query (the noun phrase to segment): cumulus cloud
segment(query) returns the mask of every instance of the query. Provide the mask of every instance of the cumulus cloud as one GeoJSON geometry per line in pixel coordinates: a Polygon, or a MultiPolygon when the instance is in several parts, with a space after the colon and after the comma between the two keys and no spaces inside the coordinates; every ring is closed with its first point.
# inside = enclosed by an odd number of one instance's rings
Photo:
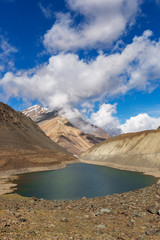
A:
{"type": "MultiPolygon", "coordinates": [[[[94,102],[98,100],[102,102],[107,96],[108,100],[110,96],[117,96],[117,94],[124,94],[132,89],[151,91],[156,87],[160,79],[160,41],[154,41],[150,39],[152,32],[148,30],[142,36],[134,38],[132,43],[128,45],[121,51],[110,55],[106,55],[102,53],[94,60],[87,62],[82,59],[80,60],[78,55],[69,53],[68,54],[62,53],[58,55],[50,57],[49,62],[34,69],[23,71],[11,72],[7,72],[0,81],[0,86],[7,98],[12,97],[21,97],[25,101],[38,100],[42,105],[49,106],[50,109],[59,108],[64,110],[69,114],[65,116],[74,121],[74,117],[82,118],[82,113],[75,108],[80,105],[83,113],[91,114],[91,122],[107,131],[112,135],[119,134],[121,129],[122,132],[136,131],[150,128],[154,128],[155,118],[153,122],[148,116],[148,122],[146,115],[144,123],[145,127],[141,126],[141,120],[136,124],[137,117],[129,119],[120,127],[119,120],[115,117],[116,111],[116,105],[103,104],[96,113],[93,113],[94,102]],[[132,124],[133,119],[136,121],[132,124]]],[[[3,47],[3,49],[7,51],[6,47],[3,47]]],[[[9,50],[9,54],[14,51],[9,50]]]]}
{"type": "Polygon", "coordinates": [[[160,118],[153,118],[151,117],[147,114],[145,113],[141,113],[143,114],[137,114],[139,115],[129,118],[131,119],[126,120],[126,122],[120,126],[121,129],[123,133],[134,132],[136,132],[146,130],[157,129],[160,125],[160,118]]]}
{"type": "MultiPolygon", "coordinates": [[[[75,108],[80,105],[83,112],[91,113],[90,121],[95,125],[104,129],[113,136],[121,132],[125,133],[130,132],[156,128],[160,125],[160,119],[152,118],[146,114],[140,114],[127,120],[122,126],[116,117],[116,104],[102,104],[97,112],[93,113],[94,102],[101,96],[99,100],[103,100],[107,97],[125,93],[132,89],[145,90],[151,91],[156,87],[160,79],[160,40],[156,41],[151,40],[152,32],[148,30],[142,36],[134,38],[132,43],[128,45],[121,51],[110,55],[106,55],[102,53],[94,60],[87,62],[81,59],[75,54],[64,53],[51,57],[47,63],[34,69],[12,72],[7,72],[0,80],[0,86],[7,98],[12,97],[22,97],[24,101],[37,99],[44,105],[48,105],[51,109],[58,108],[63,109],[63,112],[67,118],[71,119],[74,124],[74,118],[83,118],[82,113],[75,108]]],[[[0,48],[0,61],[4,62],[10,56],[17,50],[14,47],[10,46],[6,40],[1,37],[0,48]]]]}
{"type": "Polygon", "coordinates": [[[44,41],[43,42],[45,46],[50,52],[61,51],[76,50],[76,49],[89,47],[90,48],[104,47],[105,48],[114,41],[118,39],[124,32],[127,26],[133,24],[135,17],[138,13],[141,0],[119,0],[115,1],[107,0],[101,0],[97,1],[93,0],[68,0],[67,2],[69,9],[76,12],[76,14],[80,14],[84,17],[85,21],[77,26],[75,27],[74,20],[70,14],[57,14],[57,20],[54,24],[50,30],[48,30],[44,37],[44,41]]]}
{"type": "Polygon", "coordinates": [[[103,129],[112,136],[117,135],[121,133],[121,131],[119,127],[120,125],[119,121],[115,115],[117,113],[116,108],[116,104],[110,105],[112,104],[102,104],[97,112],[92,113],[90,121],[95,125],[103,129]]]}
{"type": "MultiPolygon", "coordinates": [[[[58,107],[63,108],[69,106],[74,106],[89,101],[92,105],[99,95],[102,101],[104,97],[114,96],[118,94],[124,94],[132,89],[145,90],[152,91],[160,79],[160,41],[153,41],[149,39],[153,32],[147,30],[142,36],[134,38],[132,43],[126,46],[122,52],[109,55],[100,54],[96,59],[88,62],[79,59],[78,55],[74,54],[67,54],[63,53],[50,58],[48,63],[28,71],[19,71],[14,74],[10,72],[6,73],[4,77],[0,81],[0,85],[4,90],[7,97],[16,96],[22,97],[25,101],[26,97],[31,100],[38,99],[43,104],[47,105],[51,108],[58,107]]],[[[82,109],[85,110],[85,104],[82,109]]],[[[86,106],[87,111],[88,106],[86,106]]]]}
{"type": "Polygon", "coordinates": [[[97,112],[92,113],[91,117],[90,122],[99,127],[103,129],[112,136],[118,135],[124,133],[137,132],[145,130],[149,130],[156,129],[160,126],[160,118],[157,118],[151,117],[146,113],[141,113],[136,116],[132,117],[131,118],[126,120],[124,124],[120,124],[119,120],[116,116],[117,110],[116,111],[117,104],[112,104],[114,105],[108,104],[102,104],[97,112]]]}
{"type": "Polygon", "coordinates": [[[68,105],[67,107],[60,110],[59,113],[62,117],[69,119],[71,123],[75,124],[76,123],[78,119],[84,119],[84,117],[80,111],[76,108],[72,108],[72,110],[68,105]]]}

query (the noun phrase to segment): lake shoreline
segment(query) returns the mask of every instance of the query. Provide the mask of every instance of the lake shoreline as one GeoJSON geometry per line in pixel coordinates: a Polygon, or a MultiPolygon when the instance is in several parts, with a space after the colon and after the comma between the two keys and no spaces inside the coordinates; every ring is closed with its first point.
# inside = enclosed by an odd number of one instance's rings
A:
{"type": "Polygon", "coordinates": [[[157,168],[153,168],[152,170],[149,168],[140,167],[132,166],[123,165],[117,164],[101,161],[93,161],[87,160],[89,161],[82,159],[84,160],[79,159],[81,163],[84,163],[94,165],[103,166],[112,168],[121,170],[126,171],[137,172],[141,173],[145,175],[153,176],[153,177],[157,178],[157,184],[160,184],[160,170],[157,168]]]}
{"type": "Polygon", "coordinates": [[[84,240],[93,238],[98,240],[107,239],[113,240],[122,239],[143,239],[147,240],[151,239],[155,240],[160,239],[159,210],[159,205],[160,189],[158,184],[152,184],[154,185],[134,191],[130,191],[125,193],[93,198],[88,199],[84,197],[78,200],[64,201],[38,199],[34,197],[30,198],[23,197],[17,194],[4,195],[0,196],[0,208],[1,212],[0,217],[0,221],[1,239],[24,239],[28,240],[32,239],[36,240],[43,239],[57,239],[61,240],[78,239],[84,240]]]}
{"type": "MultiPolygon", "coordinates": [[[[62,240],[71,239],[80,239],[84,240],[93,238],[98,240],[107,239],[156,239],[154,240],[160,239],[159,212],[160,188],[158,184],[151,184],[153,185],[132,191],[100,197],[88,198],[84,197],[80,199],[68,201],[66,200],[63,201],[39,199],[35,197],[23,197],[17,194],[0,195],[0,208],[1,212],[0,217],[0,225],[1,237],[7,240],[9,236],[14,239],[24,238],[24,234],[26,240],[35,239],[35,240],[44,239],[53,239],[53,238],[62,240]]],[[[55,170],[60,168],[60,166],[53,166],[55,170]]],[[[80,163],[80,161],[73,161],[73,163],[80,163]]],[[[19,177],[17,176],[11,176],[7,175],[6,177],[19,177]]],[[[0,178],[2,178],[2,172],[0,172],[0,178]]],[[[70,161],[69,164],[73,164],[70,161]]]]}
{"type": "Polygon", "coordinates": [[[54,166],[34,167],[24,168],[18,169],[14,169],[10,170],[0,171],[0,195],[8,194],[14,192],[17,188],[17,184],[15,184],[15,180],[17,180],[19,175],[27,173],[36,172],[51,171],[65,168],[68,165],[76,163],[84,163],[94,165],[103,166],[112,168],[120,170],[127,171],[137,172],[141,173],[145,175],[149,175],[154,177],[157,178],[157,184],[160,184],[160,172],[159,170],[155,168],[151,170],[152,169],[139,167],[132,166],[128,166],[110,163],[102,161],[93,161],[77,159],[76,160],[63,162],[64,163],[53,165],[54,166]]]}
{"type": "Polygon", "coordinates": [[[24,174],[27,173],[36,172],[51,171],[60,169],[64,168],[68,165],[75,163],[80,163],[80,161],[76,159],[76,160],[71,161],[67,161],[60,163],[62,164],[58,164],[51,166],[35,167],[31,167],[18,169],[6,170],[0,171],[0,195],[8,194],[11,193],[16,190],[16,186],[18,185],[13,182],[18,179],[18,175],[24,174]]]}

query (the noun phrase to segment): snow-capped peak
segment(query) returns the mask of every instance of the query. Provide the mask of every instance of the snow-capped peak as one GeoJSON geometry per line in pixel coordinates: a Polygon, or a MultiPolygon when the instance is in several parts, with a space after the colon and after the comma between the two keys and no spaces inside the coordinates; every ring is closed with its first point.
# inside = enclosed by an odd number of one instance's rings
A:
{"type": "Polygon", "coordinates": [[[22,113],[28,117],[30,117],[32,120],[37,121],[39,117],[43,114],[47,113],[49,111],[48,108],[43,107],[37,104],[35,105],[30,107],[22,111],[22,113]]]}

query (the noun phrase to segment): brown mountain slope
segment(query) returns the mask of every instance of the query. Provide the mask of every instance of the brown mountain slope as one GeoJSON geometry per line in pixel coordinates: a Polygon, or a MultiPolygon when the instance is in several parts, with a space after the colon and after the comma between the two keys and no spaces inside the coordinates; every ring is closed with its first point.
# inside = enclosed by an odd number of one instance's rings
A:
{"type": "Polygon", "coordinates": [[[103,132],[103,137],[97,136],[92,135],[83,133],[82,131],[72,125],[68,120],[58,116],[51,119],[40,122],[38,124],[40,127],[46,134],[48,136],[54,141],[65,148],[69,151],[73,153],[78,155],[87,150],[88,149],[101,141],[103,141],[108,138],[110,138],[108,134],[103,132]]]}
{"type": "Polygon", "coordinates": [[[150,131],[146,131],[135,133],[123,134],[107,140],[99,144],[82,154],[81,159],[84,162],[106,165],[114,167],[119,167],[123,169],[149,171],[147,170],[160,169],[160,130],[152,130],[150,131]]]}
{"type": "Polygon", "coordinates": [[[33,122],[30,118],[28,118],[21,113],[15,111],[10,107],[6,104],[0,103],[0,170],[9,169],[22,168],[34,166],[38,166],[51,165],[56,163],[60,163],[61,161],[73,159],[72,155],[63,148],[48,138],[43,131],[39,128],[37,124],[33,122]]]}
{"type": "Polygon", "coordinates": [[[82,119],[80,118],[74,119],[74,124],[73,124],[66,119],[64,117],[60,116],[59,109],[55,109],[54,111],[50,111],[47,109],[39,105],[35,105],[31,107],[22,111],[22,113],[36,122],[37,122],[40,127],[46,134],[48,136],[54,141],[74,154],[79,155],[83,152],[85,151],[96,144],[109,138],[111,137],[103,130],[91,124],[86,122],[82,119]]]}

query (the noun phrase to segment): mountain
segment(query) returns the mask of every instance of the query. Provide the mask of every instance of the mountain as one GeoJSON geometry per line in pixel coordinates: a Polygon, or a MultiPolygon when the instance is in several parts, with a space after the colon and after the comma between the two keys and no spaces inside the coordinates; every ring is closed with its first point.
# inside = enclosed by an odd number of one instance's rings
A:
{"type": "Polygon", "coordinates": [[[32,106],[22,111],[22,113],[28,117],[30,117],[33,121],[38,122],[41,118],[43,115],[44,114],[48,113],[48,109],[41,106],[37,104],[37,105],[32,106]]]}
{"type": "Polygon", "coordinates": [[[80,154],[96,144],[107,139],[106,138],[110,137],[105,133],[105,135],[103,132],[103,137],[89,134],[86,134],[77,128],[73,125],[66,119],[59,116],[58,116],[51,119],[39,122],[38,124],[40,127],[46,134],[48,136],[54,141],[65,148],[69,151],[77,155],[81,155],[80,154]]]}
{"type": "Polygon", "coordinates": [[[160,168],[160,129],[156,130],[150,130],[141,132],[124,134],[109,139],[93,147],[81,155],[81,161],[90,163],[104,165],[113,167],[117,167],[123,169],[134,170],[139,171],[154,170],[160,168]]]}
{"type": "MultiPolygon", "coordinates": [[[[106,132],[99,128],[95,126],[90,124],[79,118],[75,119],[73,124],[67,119],[61,116],[60,115],[58,110],[55,110],[51,112],[49,111],[41,113],[42,112],[35,111],[35,113],[33,116],[33,111],[31,112],[29,107],[28,111],[27,109],[22,112],[27,116],[31,117],[33,119],[37,119],[37,122],[40,127],[46,134],[48,136],[54,141],[74,154],[79,155],[83,152],[85,151],[96,144],[109,138],[109,136],[106,132]],[[83,129],[83,131],[80,130],[83,129]]],[[[34,109],[35,107],[36,106],[31,107],[34,109]]]]}
{"type": "Polygon", "coordinates": [[[39,127],[37,124],[20,112],[17,112],[7,105],[0,102],[0,170],[23,168],[27,167],[38,166],[45,166],[52,165],[57,163],[61,163],[61,161],[72,160],[73,156],[68,151],[52,141],[49,137],[47,137],[43,131],[39,127]]]}

